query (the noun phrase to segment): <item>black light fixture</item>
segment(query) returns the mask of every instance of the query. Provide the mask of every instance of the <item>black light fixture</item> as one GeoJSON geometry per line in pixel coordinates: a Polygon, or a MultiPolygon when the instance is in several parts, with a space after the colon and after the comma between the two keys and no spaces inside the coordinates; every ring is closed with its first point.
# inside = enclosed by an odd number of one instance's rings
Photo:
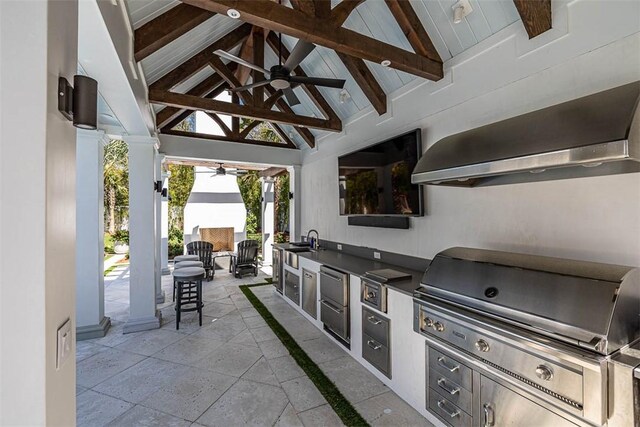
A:
{"type": "Polygon", "coordinates": [[[90,130],[95,130],[97,127],[97,81],[89,77],[78,75],[74,75],[74,84],[73,88],[64,77],[59,77],[58,94],[58,109],[68,120],[73,121],[73,125],[78,128],[90,130]]]}
{"type": "Polygon", "coordinates": [[[289,198],[290,200],[294,198],[294,196],[293,192],[289,192],[289,198]]]}
{"type": "Polygon", "coordinates": [[[154,182],[154,190],[159,193],[162,193],[163,187],[163,182],[160,180],[154,182]]]}
{"type": "Polygon", "coordinates": [[[168,193],[167,188],[163,188],[161,194],[163,198],[167,198],[168,197],[168,193]]]}

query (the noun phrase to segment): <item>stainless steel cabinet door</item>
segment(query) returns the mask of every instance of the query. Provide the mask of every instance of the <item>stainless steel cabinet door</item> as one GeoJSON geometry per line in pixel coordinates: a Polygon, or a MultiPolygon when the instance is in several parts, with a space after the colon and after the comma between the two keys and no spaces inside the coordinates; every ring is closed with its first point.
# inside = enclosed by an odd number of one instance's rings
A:
{"type": "Polygon", "coordinates": [[[481,375],[481,388],[480,392],[481,402],[481,414],[480,425],[487,427],[495,426],[496,427],[508,426],[519,427],[533,426],[538,427],[575,427],[576,425],[567,420],[501,385],[481,375]]]}
{"type": "Polygon", "coordinates": [[[314,318],[317,318],[317,277],[316,273],[309,271],[305,269],[302,269],[303,280],[302,289],[302,307],[304,310],[306,312],[314,318]]]}

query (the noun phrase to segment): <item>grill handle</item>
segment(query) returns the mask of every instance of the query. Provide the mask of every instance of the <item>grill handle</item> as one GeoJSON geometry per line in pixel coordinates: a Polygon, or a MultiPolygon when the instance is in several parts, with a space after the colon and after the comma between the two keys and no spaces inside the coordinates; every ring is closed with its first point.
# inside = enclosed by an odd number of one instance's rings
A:
{"type": "Polygon", "coordinates": [[[382,321],[378,319],[374,316],[368,316],[367,319],[369,322],[375,325],[378,325],[382,323],[382,321]]]}
{"type": "Polygon", "coordinates": [[[494,426],[495,422],[494,412],[492,406],[491,408],[490,404],[485,403],[484,405],[483,403],[483,427],[490,427],[494,426]]]}
{"type": "Polygon", "coordinates": [[[439,357],[438,357],[437,361],[439,365],[451,372],[454,372],[460,369],[460,365],[458,365],[452,366],[447,363],[445,358],[441,356],[439,357]]]}

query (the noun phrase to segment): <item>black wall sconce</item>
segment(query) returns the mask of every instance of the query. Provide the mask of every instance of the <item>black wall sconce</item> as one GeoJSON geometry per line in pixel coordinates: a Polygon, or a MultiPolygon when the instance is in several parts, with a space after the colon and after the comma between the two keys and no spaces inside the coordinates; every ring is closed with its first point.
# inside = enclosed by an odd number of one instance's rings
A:
{"type": "Polygon", "coordinates": [[[168,193],[167,188],[163,188],[161,192],[161,196],[164,198],[167,198],[168,197],[168,193]]]}
{"type": "Polygon", "coordinates": [[[290,200],[294,198],[294,196],[293,192],[289,192],[289,198],[290,200]]]}
{"type": "Polygon", "coordinates": [[[154,182],[154,190],[159,193],[162,193],[163,189],[163,185],[162,181],[159,180],[154,182]]]}
{"type": "Polygon", "coordinates": [[[82,129],[93,130],[97,129],[97,81],[91,78],[80,75],[74,75],[74,84],[73,88],[64,77],[59,77],[58,96],[58,108],[65,118],[73,122],[74,126],[82,129]]]}

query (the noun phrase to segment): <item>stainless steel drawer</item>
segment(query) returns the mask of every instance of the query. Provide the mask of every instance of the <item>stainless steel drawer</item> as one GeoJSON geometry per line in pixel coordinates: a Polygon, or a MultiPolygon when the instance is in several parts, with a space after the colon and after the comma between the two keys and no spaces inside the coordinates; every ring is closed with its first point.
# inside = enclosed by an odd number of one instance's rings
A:
{"type": "Polygon", "coordinates": [[[321,300],[321,320],[327,328],[328,328],[340,337],[348,341],[349,337],[349,315],[348,308],[343,306],[339,307],[334,305],[331,301],[321,300]]]}
{"type": "Polygon", "coordinates": [[[375,339],[363,333],[362,340],[362,357],[388,377],[391,378],[390,353],[388,347],[375,340],[375,339]]]}
{"type": "Polygon", "coordinates": [[[363,333],[371,337],[376,341],[384,346],[389,347],[390,340],[389,339],[389,320],[379,315],[374,312],[363,307],[362,314],[363,333]]]}
{"type": "Polygon", "coordinates": [[[326,269],[320,271],[320,292],[323,299],[327,298],[333,301],[340,306],[345,306],[349,305],[349,299],[348,297],[349,289],[347,276],[339,272],[327,271],[326,269]]]}
{"type": "Polygon", "coordinates": [[[285,270],[284,278],[285,280],[284,292],[285,296],[295,303],[296,305],[300,305],[299,277],[289,271],[285,270]]]}
{"type": "Polygon", "coordinates": [[[447,398],[451,402],[467,413],[472,414],[472,393],[439,373],[432,369],[429,373],[429,387],[447,398]]]}
{"type": "Polygon", "coordinates": [[[454,427],[470,427],[472,424],[472,417],[466,413],[449,400],[430,388],[429,392],[428,405],[429,411],[435,413],[442,420],[446,423],[454,427]]]}
{"type": "Polygon", "coordinates": [[[472,370],[458,361],[428,346],[427,349],[429,356],[429,361],[430,373],[434,370],[438,373],[469,391],[473,391],[472,386],[472,370]]]}
{"type": "Polygon", "coordinates": [[[303,274],[302,283],[302,306],[305,311],[314,318],[317,318],[317,299],[316,273],[309,271],[305,269],[302,269],[302,276],[303,274]]]}

